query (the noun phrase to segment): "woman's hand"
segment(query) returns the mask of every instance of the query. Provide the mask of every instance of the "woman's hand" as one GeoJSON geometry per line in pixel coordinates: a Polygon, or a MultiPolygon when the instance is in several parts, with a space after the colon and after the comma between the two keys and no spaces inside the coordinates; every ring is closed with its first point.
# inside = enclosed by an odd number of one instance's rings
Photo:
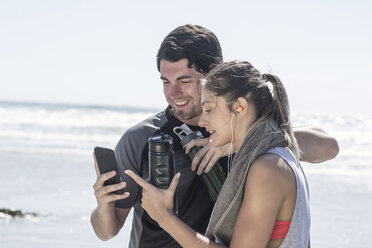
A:
{"type": "Polygon", "coordinates": [[[157,221],[160,225],[161,222],[167,219],[169,215],[173,215],[172,208],[173,210],[173,200],[177,185],[180,177],[180,173],[177,173],[174,177],[168,189],[165,190],[157,188],[146,181],[131,171],[126,169],[125,173],[129,175],[135,182],[143,188],[142,197],[142,206],[150,216],[153,220],[157,221]]]}
{"type": "Polygon", "coordinates": [[[198,167],[197,174],[200,175],[203,173],[208,173],[210,170],[221,157],[227,156],[229,152],[229,148],[230,144],[226,144],[221,146],[215,147],[210,142],[210,138],[206,138],[202,139],[194,139],[189,142],[186,147],[185,152],[187,155],[193,147],[197,146],[202,147],[196,154],[192,161],[191,169],[194,170],[198,167]]]}
{"type": "Polygon", "coordinates": [[[142,199],[142,206],[153,219],[183,247],[190,247],[194,248],[201,247],[223,247],[223,246],[216,244],[204,236],[196,232],[180,219],[174,216],[172,211],[173,207],[173,197],[180,177],[180,173],[177,173],[174,177],[168,189],[166,190],[159,189],[147,182],[142,178],[129,170],[124,171],[138,184],[143,188],[142,199]]]}

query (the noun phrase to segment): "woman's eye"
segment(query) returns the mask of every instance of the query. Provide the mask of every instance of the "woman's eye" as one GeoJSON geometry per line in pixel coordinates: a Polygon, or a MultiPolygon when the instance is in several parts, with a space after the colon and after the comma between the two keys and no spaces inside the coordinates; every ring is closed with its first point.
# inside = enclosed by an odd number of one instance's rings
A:
{"type": "Polygon", "coordinates": [[[209,109],[205,109],[204,112],[206,113],[210,113],[212,111],[209,109]]]}

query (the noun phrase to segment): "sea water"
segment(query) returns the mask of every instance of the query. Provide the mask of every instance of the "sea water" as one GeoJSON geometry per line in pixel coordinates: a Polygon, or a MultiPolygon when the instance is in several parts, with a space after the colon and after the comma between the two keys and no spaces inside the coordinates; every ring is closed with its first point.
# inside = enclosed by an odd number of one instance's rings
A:
{"type": "MultiPolygon", "coordinates": [[[[19,209],[28,212],[37,212],[39,216],[28,215],[24,218],[10,218],[6,216],[0,216],[0,247],[127,247],[131,228],[131,215],[127,218],[127,223],[116,237],[106,242],[99,240],[95,235],[90,223],[90,214],[97,204],[94,196],[93,185],[96,179],[92,156],[93,148],[99,146],[114,148],[123,133],[131,126],[161,110],[151,109],[120,107],[72,105],[7,102],[0,102],[0,208],[19,209]]],[[[312,218],[311,237],[313,247],[365,247],[371,245],[372,200],[372,115],[344,115],[328,113],[292,113],[293,125],[299,127],[306,126],[321,127],[338,140],[341,152],[335,159],[319,164],[302,163],[310,185],[312,218]]]]}

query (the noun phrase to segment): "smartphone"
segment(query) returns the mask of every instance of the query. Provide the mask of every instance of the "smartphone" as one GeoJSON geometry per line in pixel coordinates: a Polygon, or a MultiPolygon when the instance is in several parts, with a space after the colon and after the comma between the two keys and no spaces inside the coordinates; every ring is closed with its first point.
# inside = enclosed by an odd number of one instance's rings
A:
{"type": "MultiPolygon", "coordinates": [[[[101,174],[114,170],[116,171],[116,175],[113,177],[108,179],[104,184],[105,186],[108,185],[118,184],[118,183],[122,182],[118,169],[115,156],[114,151],[108,148],[99,147],[95,147],[94,150],[95,155],[100,173],[101,174]]],[[[124,190],[123,189],[119,189],[119,190],[114,191],[111,193],[118,194],[124,194],[124,190]]]]}

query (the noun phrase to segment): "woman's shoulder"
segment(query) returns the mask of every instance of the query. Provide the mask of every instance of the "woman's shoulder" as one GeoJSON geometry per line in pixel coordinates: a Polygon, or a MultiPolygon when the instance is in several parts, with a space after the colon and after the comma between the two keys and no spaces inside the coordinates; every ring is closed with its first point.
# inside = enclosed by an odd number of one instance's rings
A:
{"type": "Polygon", "coordinates": [[[283,158],[275,154],[269,153],[265,153],[257,158],[251,165],[248,173],[247,178],[256,183],[264,183],[270,181],[276,183],[281,183],[282,185],[283,180],[289,181],[295,179],[292,169],[290,167],[283,158]]]}

